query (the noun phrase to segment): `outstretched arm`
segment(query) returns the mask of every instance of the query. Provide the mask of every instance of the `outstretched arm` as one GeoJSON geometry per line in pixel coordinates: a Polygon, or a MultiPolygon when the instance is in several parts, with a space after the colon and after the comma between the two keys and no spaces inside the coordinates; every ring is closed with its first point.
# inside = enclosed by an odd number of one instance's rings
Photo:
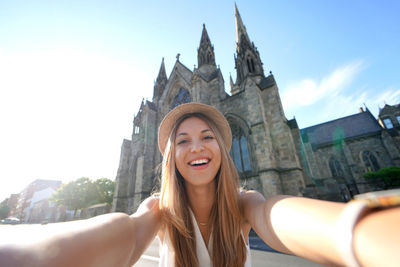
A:
{"type": "MultiPolygon", "coordinates": [[[[337,220],[346,204],[289,196],[273,196],[266,201],[262,195],[254,191],[248,191],[242,198],[244,205],[245,217],[260,237],[274,249],[299,256],[326,265],[345,265],[337,249],[336,239],[337,233],[337,220]]],[[[384,261],[386,266],[394,266],[400,264],[400,256],[398,252],[400,236],[400,208],[392,208],[366,214],[357,224],[354,231],[354,247],[356,256],[363,266],[378,266],[384,261]]]]}
{"type": "Polygon", "coordinates": [[[0,260],[1,266],[95,266],[131,266],[140,256],[154,237],[159,227],[159,217],[157,201],[153,199],[147,199],[140,207],[136,213],[130,216],[122,213],[115,213],[98,216],[91,219],[71,222],[40,225],[0,226],[0,260]]]}

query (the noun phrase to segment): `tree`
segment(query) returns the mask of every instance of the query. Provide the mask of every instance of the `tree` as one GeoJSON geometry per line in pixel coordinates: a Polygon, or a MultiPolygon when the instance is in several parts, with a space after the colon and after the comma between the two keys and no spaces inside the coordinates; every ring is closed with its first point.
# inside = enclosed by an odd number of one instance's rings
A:
{"type": "Polygon", "coordinates": [[[78,209],[86,208],[91,205],[96,195],[96,191],[91,180],[85,176],[74,181],[62,185],[52,197],[52,201],[56,202],[58,205],[62,205],[66,207],[75,211],[75,214],[78,209]]]}
{"type": "Polygon", "coordinates": [[[8,199],[5,199],[4,201],[0,203],[0,219],[4,219],[7,218],[10,211],[10,207],[8,205],[8,199]]]}
{"type": "Polygon", "coordinates": [[[75,214],[78,209],[86,208],[94,204],[103,203],[107,203],[111,204],[112,202],[115,183],[109,179],[105,178],[98,179],[94,182],[85,176],[74,181],[68,183],[61,186],[53,196],[51,200],[55,202],[59,205],[62,205],[66,207],[75,211],[75,214]]]}
{"type": "Polygon", "coordinates": [[[107,178],[101,178],[94,181],[94,184],[96,188],[97,192],[97,203],[105,203],[112,204],[114,191],[115,186],[115,182],[107,178]]]}
{"type": "Polygon", "coordinates": [[[384,183],[385,187],[384,189],[389,189],[393,188],[398,187],[400,186],[400,167],[397,167],[393,166],[391,167],[383,168],[375,172],[368,172],[363,175],[364,179],[372,180],[377,182],[381,181],[384,183]]]}

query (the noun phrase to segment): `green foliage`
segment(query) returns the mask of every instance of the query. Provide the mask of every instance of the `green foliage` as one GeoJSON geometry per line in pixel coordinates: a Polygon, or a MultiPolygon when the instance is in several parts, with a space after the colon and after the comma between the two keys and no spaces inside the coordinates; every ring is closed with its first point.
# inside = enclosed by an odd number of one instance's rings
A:
{"type": "Polygon", "coordinates": [[[400,167],[397,167],[393,166],[391,167],[383,168],[375,172],[368,172],[363,175],[364,178],[375,181],[382,181],[385,185],[385,189],[388,189],[400,186],[400,167]]]}
{"type": "Polygon", "coordinates": [[[105,203],[112,204],[113,199],[113,195],[115,186],[115,182],[110,180],[106,178],[101,178],[94,181],[94,185],[96,186],[97,196],[97,203],[105,203]]]}
{"type": "Polygon", "coordinates": [[[82,177],[74,181],[72,181],[66,184],[62,185],[52,197],[52,201],[56,202],[58,205],[62,205],[70,209],[76,210],[89,207],[89,206],[100,203],[107,203],[111,204],[112,202],[115,183],[107,178],[103,178],[93,181],[86,177],[82,177]]]}
{"type": "Polygon", "coordinates": [[[7,205],[8,199],[4,200],[1,204],[0,202],[0,219],[4,219],[7,218],[10,211],[10,207],[7,205]]]}

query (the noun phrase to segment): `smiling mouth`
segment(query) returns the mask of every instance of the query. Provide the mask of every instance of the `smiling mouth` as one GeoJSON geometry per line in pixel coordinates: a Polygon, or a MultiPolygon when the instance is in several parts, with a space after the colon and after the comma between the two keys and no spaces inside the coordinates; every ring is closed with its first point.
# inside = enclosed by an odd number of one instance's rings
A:
{"type": "Polygon", "coordinates": [[[196,160],[189,162],[190,167],[191,166],[201,166],[209,163],[211,161],[208,159],[198,159],[200,160],[196,160]]]}

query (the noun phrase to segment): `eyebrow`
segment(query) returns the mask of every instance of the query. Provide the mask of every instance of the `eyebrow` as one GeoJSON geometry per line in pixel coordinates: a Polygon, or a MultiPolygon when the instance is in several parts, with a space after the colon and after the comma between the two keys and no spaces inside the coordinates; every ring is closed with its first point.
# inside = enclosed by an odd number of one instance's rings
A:
{"type": "MultiPolygon", "coordinates": [[[[181,132],[179,133],[178,133],[176,137],[183,135],[187,135],[189,134],[185,132],[181,132]]],[[[201,133],[209,132],[213,132],[209,129],[207,128],[203,130],[202,129],[201,133]]]]}

